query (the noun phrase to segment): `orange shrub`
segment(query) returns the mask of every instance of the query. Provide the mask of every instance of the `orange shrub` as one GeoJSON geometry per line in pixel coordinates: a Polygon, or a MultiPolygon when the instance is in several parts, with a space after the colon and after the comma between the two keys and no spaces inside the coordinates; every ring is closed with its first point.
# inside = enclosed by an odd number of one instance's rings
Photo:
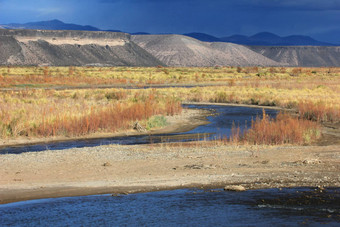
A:
{"type": "Polygon", "coordinates": [[[263,117],[261,120],[258,116],[255,121],[253,121],[250,129],[246,131],[243,137],[243,141],[253,144],[302,144],[309,143],[316,139],[320,136],[320,132],[319,125],[315,122],[310,121],[303,119],[299,119],[290,115],[286,113],[279,113],[276,119],[270,119],[263,110],[263,117]]]}
{"type": "Polygon", "coordinates": [[[47,136],[77,136],[84,135],[96,132],[114,132],[120,129],[125,129],[130,127],[132,122],[144,120],[154,115],[161,114],[173,115],[181,112],[182,108],[180,102],[172,99],[167,99],[165,108],[161,108],[159,104],[155,100],[154,96],[150,95],[144,102],[138,102],[128,106],[119,103],[113,104],[101,110],[95,110],[93,107],[90,112],[80,117],[66,116],[57,115],[53,121],[48,121],[43,119],[41,124],[37,127],[31,129],[31,133],[36,135],[49,137],[47,136]]]}
{"type": "Polygon", "coordinates": [[[321,102],[314,103],[310,101],[306,102],[300,102],[298,106],[299,115],[303,118],[309,120],[321,122],[326,121],[336,122],[340,120],[340,111],[339,109],[334,107],[326,106],[326,104],[320,101],[321,102]]]}

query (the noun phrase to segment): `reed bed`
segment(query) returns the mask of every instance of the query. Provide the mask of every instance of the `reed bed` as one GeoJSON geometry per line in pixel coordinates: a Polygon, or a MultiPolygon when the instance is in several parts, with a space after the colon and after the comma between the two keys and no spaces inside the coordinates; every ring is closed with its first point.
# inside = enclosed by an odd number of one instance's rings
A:
{"type": "Polygon", "coordinates": [[[0,134],[1,138],[14,138],[20,136],[32,137],[33,136],[43,137],[58,136],[80,136],[100,132],[114,132],[131,128],[134,121],[142,121],[142,123],[152,116],[159,115],[172,115],[181,113],[182,109],[180,101],[173,97],[167,97],[157,94],[156,90],[138,91],[127,91],[116,89],[108,89],[110,90],[72,91],[54,91],[36,90],[3,92],[0,101],[0,134]]]}
{"type": "Polygon", "coordinates": [[[320,126],[317,122],[313,122],[305,119],[300,119],[297,117],[293,117],[289,114],[280,112],[275,119],[271,119],[265,114],[264,110],[262,119],[258,118],[252,122],[251,128],[244,133],[244,135],[240,135],[237,131],[231,136],[230,140],[232,143],[236,141],[240,141],[249,144],[265,144],[270,145],[293,144],[309,144],[319,138],[321,134],[320,126]]]}

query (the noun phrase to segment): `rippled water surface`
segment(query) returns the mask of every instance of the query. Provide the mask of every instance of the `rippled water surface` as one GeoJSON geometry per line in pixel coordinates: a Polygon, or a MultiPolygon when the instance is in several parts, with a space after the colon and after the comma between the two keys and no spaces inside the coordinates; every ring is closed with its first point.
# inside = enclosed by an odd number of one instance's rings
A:
{"type": "Polygon", "coordinates": [[[226,192],[222,190],[211,190],[207,191],[192,189],[188,189],[113,196],[109,195],[103,195],[37,200],[0,205],[0,226],[98,226],[102,225],[111,226],[240,226],[267,226],[271,225],[280,226],[340,226],[340,190],[335,188],[321,192],[315,189],[308,188],[252,190],[243,192],[226,192]]]}

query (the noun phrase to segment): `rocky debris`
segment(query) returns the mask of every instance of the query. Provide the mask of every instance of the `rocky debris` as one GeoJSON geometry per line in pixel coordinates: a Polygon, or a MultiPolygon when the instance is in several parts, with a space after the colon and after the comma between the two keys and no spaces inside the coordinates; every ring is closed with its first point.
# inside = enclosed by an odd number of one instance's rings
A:
{"type": "Polygon", "coordinates": [[[269,163],[271,161],[267,160],[262,160],[264,161],[256,161],[252,163],[255,164],[263,164],[264,165],[269,163]]]}
{"type": "Polygon", "coordinates": [[[187,169],[216,169],[216,167],[210,164],[211,165],[198,164],[194,164],[192,165],[185,165],[184,168],[187,169]]]}
{"type": "Polygon", "coordinates": [[[137,130],[139,132],[146,132],[147,131],[144,127],[139,124],[139,122],[135,122],[133,126],[133,129],[137,130]]]}
{"type": "Polygon", "coordinates": [[[310,165],[321,164],[321,161],[317,159],[306,159],[302,161],[303,164],[308,165],[309,164],[310,165]]]}
{"type": "Polygon", "coordinates": [[[105,167],[111,166],[112,165],[108,162],[106,162],[101,165],[105,167]]]}
{"type": "Polygon", "coordinates": [[[203,169],[203,164],[195,164],[191,165],[185,165],[184,168],[187,169],[203,169]]]}
{"type": "Polygon", "coordinates": [[[246,188],[240,185],[228,185],[224,187],[224,190],[227,191],[237,191],[241,192],[242,191],[246,191],[246,188]]]}

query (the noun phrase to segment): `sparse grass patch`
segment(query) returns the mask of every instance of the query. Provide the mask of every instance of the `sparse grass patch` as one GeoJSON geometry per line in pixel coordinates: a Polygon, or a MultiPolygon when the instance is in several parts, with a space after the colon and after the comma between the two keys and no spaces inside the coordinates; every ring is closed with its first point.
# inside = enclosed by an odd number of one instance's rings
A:
{"type": "Polygon", "coordinates": [[[167,125],[167,121],[165,117],[163,116],[153,116],[149,118],[146,125],[146,129],[149,130],[155,128],[163,127],[167,125]]]}

